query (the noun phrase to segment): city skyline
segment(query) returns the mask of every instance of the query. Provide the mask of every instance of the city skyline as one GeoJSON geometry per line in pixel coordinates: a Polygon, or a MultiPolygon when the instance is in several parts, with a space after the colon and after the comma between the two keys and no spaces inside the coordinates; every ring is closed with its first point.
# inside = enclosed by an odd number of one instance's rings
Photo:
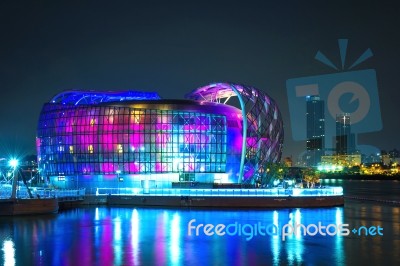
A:
{"type": "Polygon", "coordinates": [[[348,62],[344,71],[369,47],[374,55],[353,70],[375,69],[376,73],[383,126],[382,131],[358,134],[358,141],[363,144],[369,144],[388,151],[399,147],[396,136],[400,129],[400,124],[391,122],[399,109],[396,99],[397,93],[396,67],[400,57],[398,50],[399,42],[394,30],[399,21],[397,14],[399,6],[380,5],[373,0],[360,6],[337,2],[318,5],[296,3],[235,3],[225,4],[161,3],[157,5],[128,3],[88,5],[83,4],[41,3],[1,3],[3,40],[0,44],[0,84],[3,94],[0,100],[1,119],[0,124],[1,139],[0,152],[29,154],[36,152],[35,147],[36,128],[42,105],[61,91],[77,89],[92,90],[134,90],[157,91],[163,99],[178,98],[189,89],[201,87],[211,82],[230,81],[257,87],[275,99],[282,113],[285,127],[285,136],[283,157],[292,156],[295,161],[306,146],[305,141],[295,141],[292,134],[285,83],[288,79],[336,72],[313,58],[320,50],[339,66],[340,59],[337,39],[348,38],[348,62]]]}

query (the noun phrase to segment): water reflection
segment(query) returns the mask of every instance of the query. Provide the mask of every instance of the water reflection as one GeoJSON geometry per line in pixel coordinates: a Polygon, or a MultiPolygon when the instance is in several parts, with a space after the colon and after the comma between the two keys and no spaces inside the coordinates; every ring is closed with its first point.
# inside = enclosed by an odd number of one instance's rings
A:
{"type": "MultiPolygon", "coordinates": [[[[342,236],[339,234],[338,233],[335,237],[335,242],[334,253],[338,263],[340,264],[344,264],[345,260],[343,248],[343,240],[344,236],[342,236]]],[[[336,207],[335,219],[335,223],[336,225],[345,224],[345,222],[343,216],[343,208],[336,207]]]]}
{"type": "Polygon", "coordinates": [[[169,261],[168,265],[176,265],[178,264],[180,260],[181,244],[180,239],[181,241],[181,233],[180,214],[174,212],[170,227],[170,233],[169,233],[171,240],[169,246],[169,250],[170,254],[169,256],[171,260],[169,261]]]}
{"type": "Polygon", "coordinates": [[[305,264],[317,265],[322,264],[399,264],[400,244],[400,207],[368,202],[346,202],[346,207],[310,209],[246,210],[159,209],[141,208],[83,208],[62,212],[57,215],[30,217],[0,217],[0,265],[92,265],[185,265],[189,264],[200,265],[255,265],[266,264],[279,265],[286,264],[290,265],[305,264]],[[384,228],[384,236],[360,236],[352,234],[348,236],[330,235],[323,236],[319,234],[312,236],[299,233],[290,235],[283,241],[279,230],[286,224],[295,225],[303,225],[318,224],[319,221],[322,225],[348,223],[351,227],[378,225],[384,228]],[[239,231],[236,235],[207,235],[201,227],[197,236],[188,234],[188,224],[192,219],[196,220],[195,225],[203,224],[224,225],[236,224],[254,226],[261,226],[275,225],[278,231],[271,231],[264,235],[255,230],[253,236],[249,241],[246,232],[239,231]]]}
{"type": "Polygon", "coordinates": [[[122,263],[122,250],[123,246],[122,239],[121,218],[120,217],[116,217],[113,221],[114,228],[113,229],[114,234],[113,241],[113,253],[115,258],[114,259],[114,265],[121,265],[122,263]]]}
{"type": "MultiPolygon", "coordinates": [[[[303,235],[299,232],[297,232],[294,236],[296,240],[297,241],[293,241],[292,247],[293,248],[289,250],[288,255],[288,259],[290,263],[292,263],[296,262],[296,264],[302,263],[303,261],[303,254],[304,250],[303,243],[303,235]]],[[[299,224],[302,224],[301,218],[301,214],[300,209],[296,209],[294,216],[292,213],[291,221],[290,221],[293,227],[299,224]]]]}
{"type": "MultiPolygon", "coordinates": [[[[280,260],[279,261],[280,256],[281,242],[282,242],[278,233],[280,232],[278,231],[277,230],[277,234],[272,236],[271,239],[271,249],[273,257],[272,261],[274,265],[278,265],[280,260]]],[[[276,225],[277,227],[279,224],[279,215],[278,211],[274,210],[273,213],[272,224],[276,225]]]]}
{"type": "Polygon", "coordinates": [[[395,235],[400,235],[400,225],[399,227],[400,221],[400,208],[392,208],[392,212],[391,214],[394,220],[393,224],[391,229],[395,235]]]}
{"type": "Polygon", "coordinates": [[[4,254],[4,265],[7,266],[11,266],[16,264],[15,257],[15,252],[14,243],[10,240],[4,240],[2,248],[2,250],[4,254]]]}
{"type": "MultiPolygon", "coordinates": [[[[245,234],[219,236],[215,234],[211,236],[204,234],[188,236],[188,222],[195,218],[197,224],[238,224],[261,225],[265,227],[270,224],[276,225],[279,230],[286,224],[294,226],[301,224],[306,225],[320,223],[324,225],[349,223],[345,218],[344,208],[310,209],[291,209],[256,211],[171,210],[126,208],[89,208],[68,211],[52,217],[45,218],[41,217],[27,221],[23,219],[7,219],[13,226],[6,229],[12,237],[2,241],[2,262],[6,265],[13,265],[22,261],[35,261],[44,264],[62,261],[64,265],[100,263],[106,265],[133,265],[146,264],[181,265],[190,262],[197,264],[239,264],[258,263],[261,259],[275,265],[284,264],[319,264],[329,259],[335,263],[345,263],[346,250],[349,254],[344,241],[352,241],[358,245],[361,253],[368,253],[371,245],[385,245],[382,238],[362,238],[337,236],[305,235],[302,230],[290,235],[283,241],[279,231],[264,235],[256,232],[253,238],[248,241],[245,234]],[[21,256],[16,256],[18,246],[34,250],[27,255],[20,251],[21,256]],[[28,246],[20,241],[21,235],[30,236],[28,246]],[[309,256],[311,251],[314,256],[309,256]]],[[[377,217],[387,217],[387,208],[375,206],[371,207],[361,206],[350,211],[362,223],[366,222],[373,223],[377,217]],[[381,213],[372,216],[376,211],[381,213]]],[[[398,211],[395,207],[390,213],[395,223],[399,224],[398,211]]],[[[382,257],[384,253],[379,249],[374,253],[382,257]]],[[[380,226],[385,227],[384,222],[379,222],[380,226]]],[[[397,226],[395,233],[399,234],[397,226]]]]}
{"type": "Polygon", "coordinates": [[[130,249],[132,253],[131,259],[130,260],[131,264],[136,265],[140,264],[139,263],[139,258],[138,260],[139,252],[139,225],[139,216],[138,212],[135,208],[132,212],[130,234],[131,239],[130,244],[131,242],[131,247],[130,249]]]}

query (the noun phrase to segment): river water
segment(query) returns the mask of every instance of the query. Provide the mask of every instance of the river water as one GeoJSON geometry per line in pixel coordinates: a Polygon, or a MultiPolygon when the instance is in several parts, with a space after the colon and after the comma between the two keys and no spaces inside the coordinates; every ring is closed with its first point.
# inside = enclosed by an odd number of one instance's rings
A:
{"type": "Polygon", "coordinates": [[[400,205],[386,203],[381,200],[400,201],[400,181],[357,181],[325,180],[325,185],[343,185],[345,195],[373,199],[377,201],[365,201],[346,199],[344,207],[249,210],[172,209],[121,207],[92,207],[67,210],[54,215],[48,215],[0,218],[0,265],[362,265],[400,265],[400,205]]]}

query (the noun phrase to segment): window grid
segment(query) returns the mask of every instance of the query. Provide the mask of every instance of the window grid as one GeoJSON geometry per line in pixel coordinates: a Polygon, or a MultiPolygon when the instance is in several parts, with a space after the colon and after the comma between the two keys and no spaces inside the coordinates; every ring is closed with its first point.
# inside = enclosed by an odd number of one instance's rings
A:
{"type": "Polygon", "coordinates": [[[69,106],[54,104],[46,104],[41,113],[38,130],[38,151],[42,170],[46,175],[71,174],[113,174],[118,170],[128,174],[145,173],[225,173],[226,162],[227,128],[225,116],[221,115],[175,110],[154,110],[106,106],[69,106]]]}

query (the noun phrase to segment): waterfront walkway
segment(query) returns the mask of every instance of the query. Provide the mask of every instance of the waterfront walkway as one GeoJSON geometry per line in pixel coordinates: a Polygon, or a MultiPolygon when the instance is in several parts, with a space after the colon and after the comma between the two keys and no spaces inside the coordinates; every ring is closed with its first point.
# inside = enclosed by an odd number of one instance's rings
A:
{"type": "Polygon", "coordinates": [[[304,188],[295,188],[285,189],[281,188],[261,189],[239,189],[225,188],[221,189],[209,188],[200,189],[178,188],[125,188],[97,188],[96,195],[137,195],[160,196],[182,196],[227,197],[279,197],[296,196],[300,197],[311,196],[343,196],[343,189],[340,187],[327,187],[325,188],[314,188],[310,189],[304,188]]]}

